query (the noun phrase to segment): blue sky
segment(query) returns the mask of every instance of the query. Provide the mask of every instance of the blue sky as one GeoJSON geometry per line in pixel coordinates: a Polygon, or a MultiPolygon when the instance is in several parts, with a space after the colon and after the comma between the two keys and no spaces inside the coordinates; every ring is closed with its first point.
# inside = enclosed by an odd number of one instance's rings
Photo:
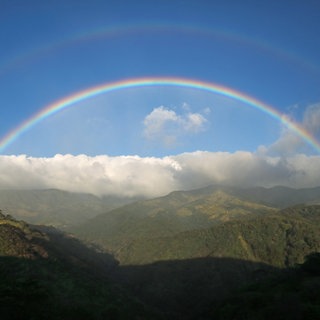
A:
{"type": "MultiPolygon", "coordinates": [[[[304,109],[320,100],[319,86],[320,82],[320,41],[318,35],[320,24],[317,14],[320,6],[316,1],[286,1],[267,3],[258,3],[254,1],[206,1],[84,1],[56,1],[52,2],[34,1],[2,1],[0,17],[2,24],[0,36],[3,49],[0,54],[1,111],[0,116],[2,136],[39,110],[52,102],[70,94],[98,84],[129,78],[149,76],[175,76],[212,82],[249,94],[273,106],[284,113],[290,113],[295,105],[295,118],[301,120],[304,109]]],[[[162,106],[179,109],[183,103],[190,104],[191,112],[196,112],[200,109],[213,106],[188,101],[188,96],[177,99],[160,99],[155,92],[154,102],[150,98],[149,105],[139,102],[145,93],[141,91],[141,97],[135,97],[134,106],[127,106],[137,111],[127,119],[107,119],[111,121],[118,121],[122,129],[137,127],[153,109],[162,106]]],[[[42,145],[35,138],[33,144],[22,136],[7,152],[32,154],[34,149],[41,148],[34,155],[49,155],[68,152],[63,148],[59,149],[57,145],[51,151],[49,142],[42,145]]],[[[211,147],[199,142],[199,147],[206,147],[211,150],[233,151],[237,148],[253,150],[260,144],[268,143],[270,139],[257,132],[251,136],[252,142],[237,146],[235,141],[222,141],[211,147]]],[[[211,126],[223,121],[231,136],[236,125],[231,115],[227,122],[222,114],[220,119],[210,120],[211,126]]],[[[99,150],[88,146],[88,150],[83,146],[82,150],[74,148],[73,152],[108,153],[108,148],[99,150]]],[[[109,154],[123,154],[142,151],[123,148],[110,148],[109,154]]],[[[180,150],[167,150],[150,150],[159,154],[180,152],[180,150]]],[[[242,128],[254,127],[251,119],[242,128]]],[[[76,120],[64,119],[72,126],[76,120]]],[[[40,136],[45,143],[45,129],[40,136]]],[[[212,130],[207,122],[208,137],[212,130]]],[[[92,118],[96,111],[91,107],[92,118]]],[[[267,136],[274,129],[264,132],[267,136]]],[[[213,109],[210,119],[215,116],[213,109]]]]}
{"type": "MultiPolygon", "coordinates": [[[[0,39],[1,43],[0,58],[0,139],[43,108],[66,96],[100,84],[138,77],[178,77],[215,83],[245,93],[266,103],[296,121],[318,139],[320,138],[320,21],[319,17],[320,5],[318,1],[217,1],[213,0],[105,1],[92,0],[42,1],[2,0],[0,4],[0,39]]],[[[91,157],[99,155],[117,156],[136,155],[143,157],[162,157],[199,151],[235,153],[241,151],[272,156],[301,154],[316,155],[316,151],[306,146],[280,123],[264,113],[232,99],[194,89],[153,87],[121,90],[83,101],[42,121],[23,134],[3,151],[3,155],[25,154],[32,157],[53,157],[57,154],[85,154],[91,157]]]]}

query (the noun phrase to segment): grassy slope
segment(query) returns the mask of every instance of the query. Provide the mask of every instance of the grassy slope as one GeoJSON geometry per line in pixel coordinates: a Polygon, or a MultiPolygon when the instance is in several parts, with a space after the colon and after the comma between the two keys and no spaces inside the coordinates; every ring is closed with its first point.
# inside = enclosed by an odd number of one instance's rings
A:
{"type": "Polygon", "coordinates": [[[0,208],[17,219],[22,219],[30,223],[52,225],[62,227],[78,224],[97,215],[108,211],[134,200],[132,199],[123,199],[112,197],[100,198],[91,194],[75,193],[52,189],[48,190],[0,190],[0,208]]]}

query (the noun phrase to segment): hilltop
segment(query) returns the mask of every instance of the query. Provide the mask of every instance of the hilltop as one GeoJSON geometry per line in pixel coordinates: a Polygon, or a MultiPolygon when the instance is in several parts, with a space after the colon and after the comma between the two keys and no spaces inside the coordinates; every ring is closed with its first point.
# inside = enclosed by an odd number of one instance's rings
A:
{"type": "Polygon", "coordinates": [[[205,188],[188,191],[176,191],[162,197],[136,202],[99,215],[92,219],[88,220],[83,224],[70,230],[86,241],[92,241],[100,245],[117,256],[119,251],[124,249],[135,241],[143,242],[143,239],[150,239],[171,237],[186,231],[205,229],[220,223],[229,221],[250,219],[277,213],[282,208],[284,203],[292,205],[299,203],[320,203],[320,188],[306,189],[292,189],[284,187],[267,188],[253,188],[247,189],[218,186],[210,186],[205,188]]]}

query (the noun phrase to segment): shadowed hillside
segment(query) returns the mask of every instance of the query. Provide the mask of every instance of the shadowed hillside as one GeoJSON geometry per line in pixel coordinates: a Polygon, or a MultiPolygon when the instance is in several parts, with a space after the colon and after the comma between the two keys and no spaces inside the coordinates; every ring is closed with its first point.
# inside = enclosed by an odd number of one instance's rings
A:
{"type": "Polygon", "coordinates": [[[206,230],[197,230],[182,232],[173,237],[178,240],[174,246],[169,237],[162,243],[144,241],[144,250],[158,251],[158,259],[164,260],[136,265],[132,264],[121,265],[111,256],[94,247],[88,247],[75,238],[51,227],[41,226],[30,226],[22,221],[17,221],[0,213],[0,271],[4,276],[0,282],[0,305],[1,319],[81,319],[185,319],[189,320],[202,319],[267,319],[266,315],[274,314],[276,319],[291,319],[293,312],[283,315],[285,303],[292,301],[301,308],[295,319],[312,319],[307,314],[317,315],[319,302],[319,261],[317,254],[298,269],[288,269],[276,267],[277,263],[294,265],[298,261],[304,262],[303,255],[317,248],[320,252],[317,226],[320,210],[319,206],[300,206],[284,210],[281,217],[268,215],[255,219],[230,221],[218,224],[206,230]],[[159,254],[164,243],[170,244],[172,258],[166,259],[159,254]],[[242,256],[243,252],[250,252],[255,256],[242,256]],[[263,308],[252,308],[256,303],[263,308]],[[272,245],[272,237],[278,240],[272,245]],[[285,295],[289,295],[289,300],[284,299],[285,295]],[[265,259],[270,263],[262,263],[265,259]]]}
{"type": "Polygon", "coordinates": [[[205,319],[266,319],[273,313],[276,319],[316,319],[320,301],[316,292],[319,288],[319,259],[315,258],[304,262],[306,256],[320,251],[320,205],[298,205],[281,210],[248,200],[224,189],[207,188],[190,192],[174,192],[165,197],[134,203],[97,217],[75,230],[86,239],[92,240],[90,245],[85,245],[77,238],[49,226],[31,225],[0,213],[0,270],[4,276],[0,282],[0,306],[1,318],[6,319],[180,319],[186,320],[205,319]],[[299,307],[283,316],[285,303],[293,304],[299,307]],[[261,308],[254,308],[257,303],[261,308]]]}
{"type": "Polygon", "coordinates": [[[309,320],[320,319],[320,253],[314,253],[307,256],[305,262],[301,265],[284,271],[276,276],[251,284],[240,289],[231,294],[228,298],[203,312],[200,317],[202,319],[233,320],[250,319],[257,319],[266,320],[270,319],[281,320],[309,320]]]}
{"type": "Polygon", "coordinates": [[[133,294],[149,305],[153,306],[163,313],[166,319],[195,319],[205,310],[210,310],[213,305],[221,301],[229,295],[234,290],[246,284],[258,281],[262,278],[266,278],[277,272],[277,269],[261,263],[257,263],[243,260],[226,258],[208,258],[203,258],[180,260],[163,261],[145,265],[135,266],[132,265],[119,267],[115,276],[117,280],[133,294]]]}
{"type": "Polygon", "coordinates": [[[117,265],[115,260],[110,256],[102,253],[98,253],[92,249],[88,248],[75,239],[58,232],[51,230],[51,234],[44,233],[34,229],[23,222],[14,220],[1,214],[0,219],[0,271],[2,275],[0,282],[0,307],[1,319],[7,320],[36,319],[93,319],[153,319],[157,318],[156,314],[150,312],[140,303],[123,291],[111,284],[110,271],[117,265]]]}

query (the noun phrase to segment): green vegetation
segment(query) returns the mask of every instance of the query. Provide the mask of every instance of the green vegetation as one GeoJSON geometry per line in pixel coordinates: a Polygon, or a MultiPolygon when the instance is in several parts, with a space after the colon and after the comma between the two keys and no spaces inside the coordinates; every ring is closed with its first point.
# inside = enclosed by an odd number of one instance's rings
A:
{"type": "MultiPolygon", "coordinates": [[[[169,301],[167,318],[183,318],[187,315],[192,319],[197,319],[207,309],[206,315],[210,315],[209,310],[214,310],[219,303],[230,295],[232,291],[242,286],[252,283],[259,285],[260,281],[279,281],[286,275],[299,264],[303,263],[306,255],[316,252],[320,252],[320,206],[296,206],[277,213],[250,219],[238,219],[218,224],[206,229],[186,231],[173,236],[159,238],[137,239],[117,252],[117,256],[123,266],[119,270],[119,279],[123,280],[128,289],[141,299],[160,309],[162,301],[169,301]]],[[[304,264],[304,268],[308,268],[311,272],[315,268],[315,282],[318,270],[315,264],[320,259],[313,259],[311,264],[304,264]]],[[[251,318],[231,317],[227,319],[260,319],[255,314],[251,318]]],[[[261,295],[261,301],[269,297],[261,295]]],[[[314,307],[319,306],[319,300],[317,300],[314,307]]],[[[216,319],[212,316],[204,319],[216,319]]],[[[309,297],[304,301],[307,305],[309,297]]]]}
{"type": "Polygon", "coordinates": [[[137,240],[160,238],[173,236],[185,231],[203,229],[227,221],[235,219],[248,219],[277,212],[277,209],[241,199],[229,194],[222,190],[218,189],[207,189],[184,192],[173,192],[167,196],[155,199],[137,202],[114,210],[105,214],[96,217],[77,227],[70,230],[86,241],[92,241],[102,246],[107,250],[115,254],[132,243],[137,240]]]}
{"type": "MultiPolygon", "coordinates": [[[[126,206],[97,217],[75,230],[82,238],[99,244],[114,254],[121,264],[116,273],[116,279],[132,293],[143,301],[159,310],[169,319],[214,319],[213,314],[220,317],[220,313],[213,313],[221,308],[221,320],[223,317],[222,300],[227,299],[234,290],[250,283],[259,286],[260,281],[280,281],[284,275],[298,264],[302,264],[306,256],[313,252],[320,252],[320,205],[299,205],[281,210],[266,205],[272,202],[272,197],[267,201],[253,202],[248,193],[239,195],[245,191],[207,188],[191,192],[175,192],[165,197],[141,202],[126,206]],[[161,308],[166,304],[166,310],[161,308]]],[[[288,188],[278,188],[279,193],[288,193],[288,188]]],[[[238,318],[233,315],[234,319],[256,319],[255,314],[250,318],[238,318]]],[[[276,198],[274,202],[281,203],[280,199],[276,198]]],[[[313,196],[313,202],[317,203],[317,198],[313,196]]],[[[271,197],[270,191],[265,198],[271,197]]]]}
{"type": "Polygon", "coordinates": [[[280,275],[253,285],[248,286],[238,291],[206,314],[201,315],[203,319],[232,320],[254,319],[261,320],[273,319],[278,320],[290,320],[294,319],[299,320],[309,320],[320,319],[320,253],[312,253],[306,257],[306,261],[302,265],[292,269],[287,270],[280,275]]]}
{"type": "Polygon", "coordinates": [[[236,188],[231,190],[215,188],[185,192],[174,192],[165,197],[134,203],[99,216],[72,230],[76,234],[86,241],[97,243],[111,253],[123,264],[145,264],[159,261],[205,257],[229,257],[266,263],[278,267],[286,267],[303,261],[305,255],[313,251],[319,250],[320,236],[320,217],[319,206],[315,205],[306,206],[301,205],[281,210],[245,200],[235,196],[236,188]]]}
{"type": "Polygon", "coordinates": [[[81,223],[90,218],[118,207],[135,200],[135,199],[112,197],[98,197],[91,194],[79,193],[74,193],[52,189],[47,190],[0,190],[0,203],[2,210],[18,219],[23,219],[29,223],[51,225],[62,228],[64,228],[81,223]]]}
{"type": "MultiPolygon", "coordinates": [[[[209,187],[204,189],[185,192],[174,192],[165,197],[133,203],[100,215],[73,229],[75,233],[90,244],[85,245],[76,237],[49,226],[29,225],[0,212],[0,272],[4,275],[0,283],[0,305],[1,319],[180,319],[188,320],[203,319],[319,319],[320,259],[320,210],[318,188],[303,191],[286,188],[265,189],[261,188],[245,189],[209,187]],[[281,204],[290,202],[291,194],[297,195],[295,201],[303,199],[313,204],[301,204],[281,209],[281,204]]],[[[74,207],[79,209],[82,200],[74,207]]],[[[89,200],[87,210],[92,205],[89,200]]]]}
{"type": "Polygon", "coordinates": [[[6,257],[0,257],[0,271],[3,276],[0,282],[0,305],[1,319],[105,319],[139,319],[143,316],[147,318],[147,313],[141,305],[120,292],[115,291],[106,280],[101,281],[101,278],[95,277],[88,272],[81,271],[75,268],[66,268],[65,264],[62,264],[56,261],[44,260],[28,260],[20,258],[6,257]]]}
{"type": "MultiPolygon", "coordinates": [[[[99,319],[153,319],[157,316],[144,308],[142,304],[110,284],[106,273],[112,266],[110,258],[96,252],[84,246],[75,239],[67,237],[58,232],[48,234],[32,229],[23,222],[13,220],[1,214],[0,227],[0,271],[2,275],[0,282],[0,307],[1,319],[7,320],[20,319],[99,319]]],[[[112,261],[114,267],[116,261],[112,261]]]]}
{"type": "MultiPolygon", "coordinates": [[[[320,223],[316,224],[309,220],[301,216],[300,218],[282,215],[281,212],[277,215],[270,215],[253,219],[238,220],[217,224],[209,228],[182,232],[173,236],[153,238],[148,238],[136,239],[120,249],[116,252],[116,256],[122,264],[130,265],[134,265],[150,263],[161,260],[191,259],[197,257],[227,257],[252,261],[261,262],[274,266],[282,268],[292,266],[297,263],[301,263],[306,255],[315,251],[320,251],[320,223]]],[[[309,207],[309,212],[315,212],[319,210],[319,206],[309,207]]]]}

